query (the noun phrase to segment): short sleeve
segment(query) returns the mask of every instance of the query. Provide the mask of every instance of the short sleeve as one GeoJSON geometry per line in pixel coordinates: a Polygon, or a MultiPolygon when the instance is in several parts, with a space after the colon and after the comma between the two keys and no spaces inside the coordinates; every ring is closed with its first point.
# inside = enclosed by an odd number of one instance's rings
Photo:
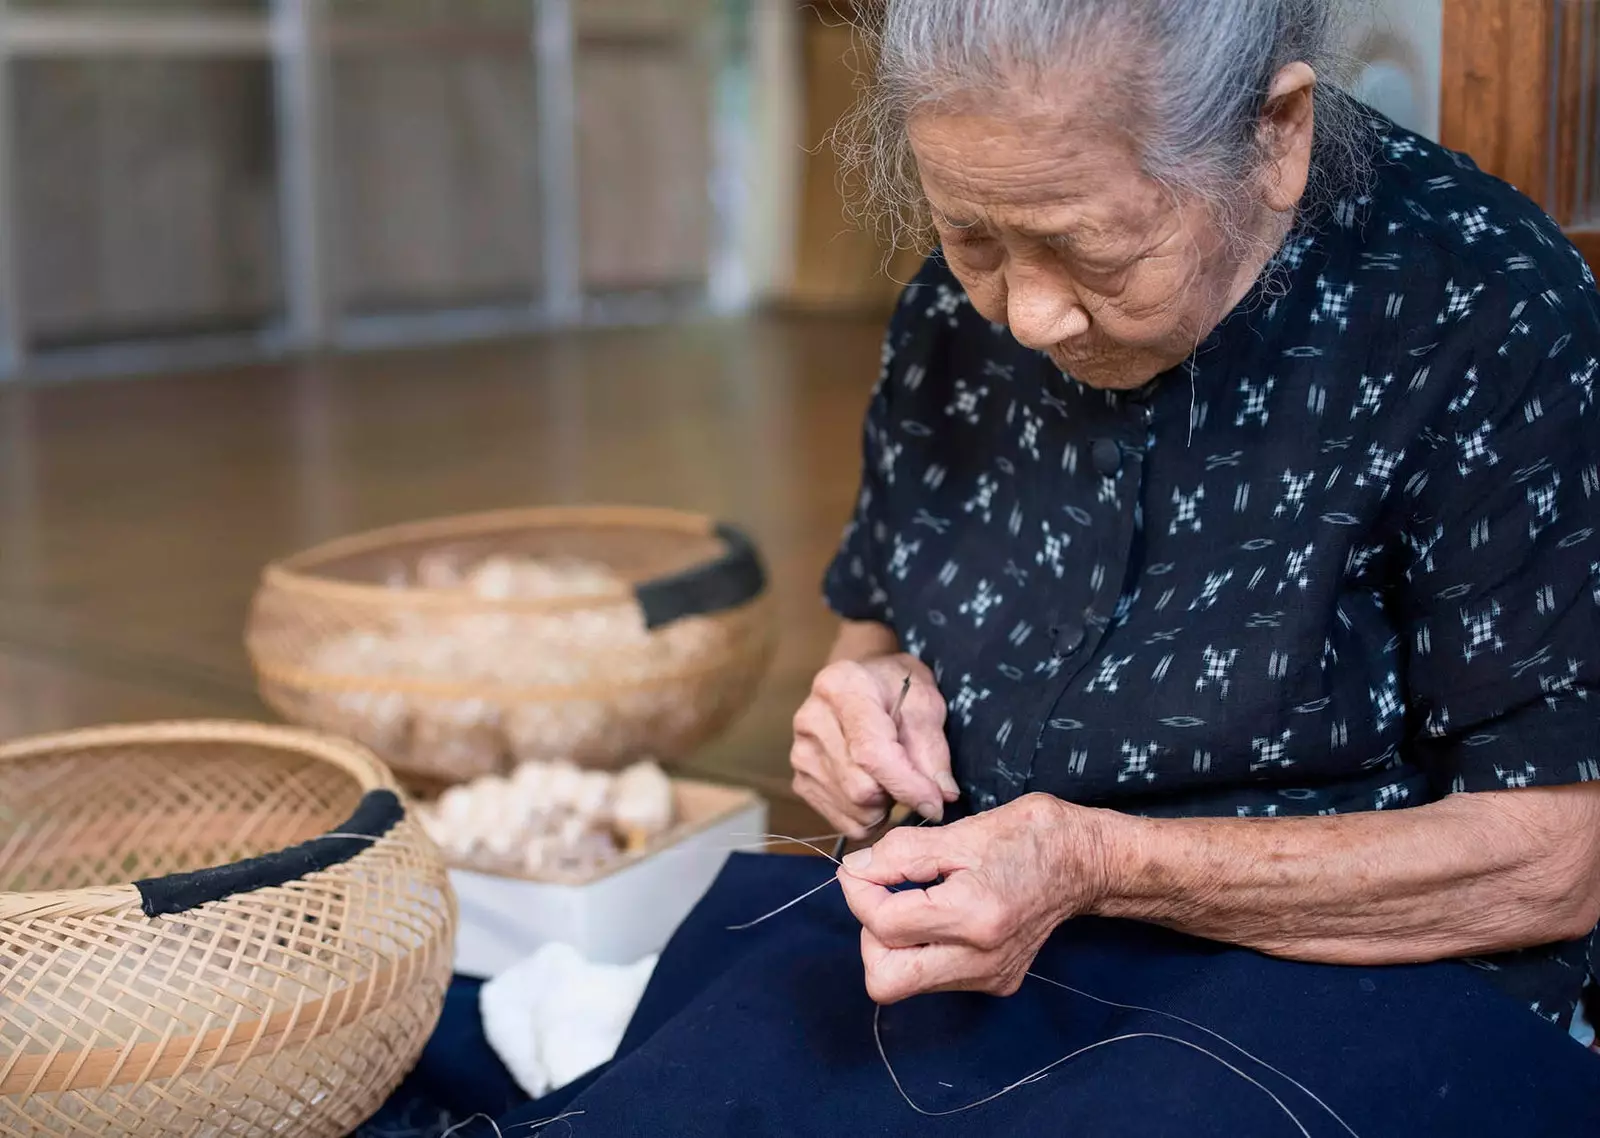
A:
{"type": "Polygon", "coordinates": [[[952,294],[952,281],[939,253],[934,253],[903,291],[883,341],[879,376],[868,407],[862,437],[862,474],[855,508],[824,580],[824,596],[831,610],[846,620],[892,624],[893,610],[886,586],[894,525],[891,499],[895,497],[897,469],[905,440],[895,438],[894,401],[911,399],[925,388],[931,359],[940,355],[941,332],[932,318],[938,308],[927,304],[930,295],[941,298],[952,294]]]}
{"type": "Polygon", "coordinates": [[[900,318],[898,314],[884,341],[882,370],[868,406],[862,441],[862,474],[854,512],[845,527],[840,545],[825,575],[823,590],[828,606],[840,617],[849,621],[890,623],[889,596],[883,586],[885,563],[881,554],[887,531],[887,494],[886,459],[889,446],[889,393],[897,363],[900,318]]]}
{"type": "Polygon", "coordinates": [[[1600,416],[1594,403],[1600,376],[1600,294],[1586,287],[1546,293],[1509,305],[1476,352],[1450,404],[1450,423],[1436,435],[1434,460],[1411,490],[1416,501],[1407,536],[1410,557],[1401,591],[1409,701],[1416,714],[1416,755],[1441,793],[1569,784],[1600,779],[1600,416]]]}

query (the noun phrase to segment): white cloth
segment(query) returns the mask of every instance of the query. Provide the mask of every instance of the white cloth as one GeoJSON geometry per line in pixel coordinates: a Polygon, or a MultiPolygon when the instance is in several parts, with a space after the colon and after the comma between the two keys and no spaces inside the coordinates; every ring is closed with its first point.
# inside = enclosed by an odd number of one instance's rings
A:
{"type": "Polygon", "coordinates": [[[479,996],[486,1039],[526,1094],[536,1099],[568,1084],[613,1058],[659,958],[654,954],[626,967],[591,963],[569,944],[552,943],[483,985],[479,996]]]}
{"type": "MultiPolygon", "coordinates": [[[[1574,1039],[1585,1046],[1592,1047],[1596,1046],[1597,1036],[1596,1027],[1591,1023],[1586,1015],[1585,1002],[1581,998],[1572,1021],[1571,1034],[1574,1039]]],[[[1584,995],[1589,996],[1589,992],[1585,991],[1584,995]]]]}

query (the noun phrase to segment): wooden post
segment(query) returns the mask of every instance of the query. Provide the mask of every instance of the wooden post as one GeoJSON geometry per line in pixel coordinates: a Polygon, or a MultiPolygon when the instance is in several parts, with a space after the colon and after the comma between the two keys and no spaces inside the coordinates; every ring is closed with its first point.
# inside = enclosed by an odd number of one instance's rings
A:
{"type": "Polygon", "coordinates": [[[1600,22],[1592,0],[1444,0],[1440,141],[1473,157],[1484,170],[1515,185],[1551,213],[1593,265],[1600,266],[1600,175],[1596,175],[1596,119],[1600,109],[1600,62],[1600,22]]]}
{"type": "Polygon", "coordinates": [[[1556,0],[1444,0],[1440,142],[1470,155],[1487,171],[1507,181],[1545,206],[1550,188],[1549,164],[1553,132],[1551,76],[1556,0]]]}

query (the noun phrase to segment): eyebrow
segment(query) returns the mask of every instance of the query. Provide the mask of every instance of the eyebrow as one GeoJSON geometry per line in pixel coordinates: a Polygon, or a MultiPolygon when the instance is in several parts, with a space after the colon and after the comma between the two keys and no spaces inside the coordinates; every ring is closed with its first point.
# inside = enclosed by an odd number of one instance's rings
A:
{"type": "Polygon", "coordinates": [[[1016,225],[1009,227],[1019,234],[1036,240],[1060,240],[1074,245],[1105,240],[1114,235],[1114,231],[1089,219],[1080,217],[1073,220],[1072,224],[1065,228],[1042,229],[1024,225],[1016,225]]]}
{"type": "Polygon", "coordinates": [[[985,225],[985,221],[982,217],[958,218],[930,203],[930,209],[936,220],[955,229],[970,229],[985,225]]]}
{"type": "Polygon", "coordinates": [[[1117,232],[1086,218],[1075,218],[1067,228],[1056,227],[1042,228],[1021,224],[1013,224],[997,227],[987,218],[982,216],[956,216],[929,201],[929,208],[935,220],[952,229],[960,231],[974,230],[992,232],[999,228],[1003,228],[1029,239],[1050,242],[1065,246],[1075,254],[1092,255],[1115,238],[1117,232]]]}

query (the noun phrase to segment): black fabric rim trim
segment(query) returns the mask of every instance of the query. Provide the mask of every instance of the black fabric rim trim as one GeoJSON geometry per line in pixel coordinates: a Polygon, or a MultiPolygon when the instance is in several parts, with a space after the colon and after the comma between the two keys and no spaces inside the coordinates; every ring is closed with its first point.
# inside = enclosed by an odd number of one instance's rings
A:
{"type": "Polygon", "coordinates": [[[389,790],[377,790],[366,792],[348,822],[329,832],[339,836],[317,838],[274,853],[221,866],[135,882],[146,917],[174,916],[241,893],[279,886],[313,873],[350,861],[392,830],[404,817],[405,809],[397,795],[389,790]]]}
{"type": "Polygon", "coordinates": [[[710,614],[736,608],[760,596],[766,587],[766,571],[754,544],[743,532],[729,525],[718,524],[713,531],[727,548],[721,557],[676,574],[639,584],[635,589],[636,598],[643,612],[647,629],[654,630],[685,617],[710,614]]]}

